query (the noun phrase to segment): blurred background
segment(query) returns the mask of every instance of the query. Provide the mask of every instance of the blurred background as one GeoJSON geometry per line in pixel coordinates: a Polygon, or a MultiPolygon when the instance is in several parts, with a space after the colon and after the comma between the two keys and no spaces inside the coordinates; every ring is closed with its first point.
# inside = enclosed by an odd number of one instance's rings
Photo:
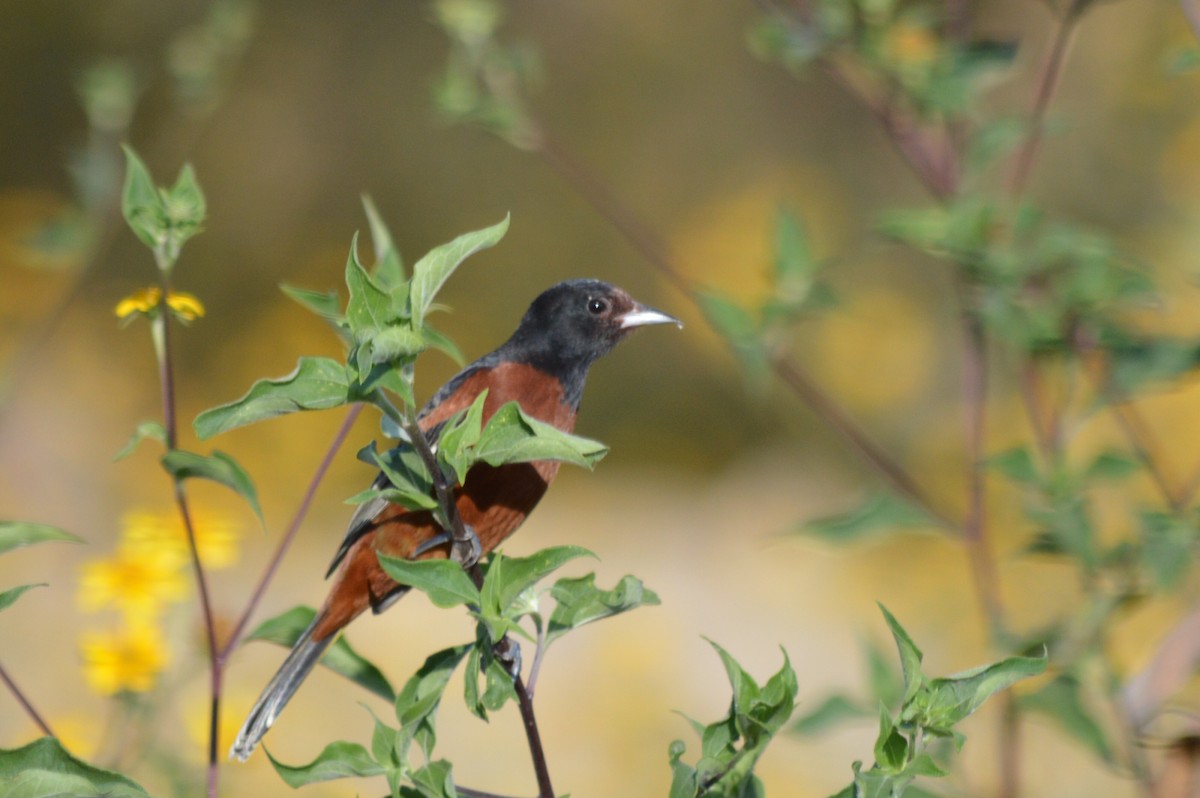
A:
{"type": "MultiPolygon", "coordinates": [[[[538,158],[478,129],[447,124],[430,96],[445,68],[448,44],[426,2],[7,1],[0,44],[0,517],[54,523],[87,539],[86,547],[44,546],[0,558],[0,585],[47,581],[0,617],[2,662],[77,754],[103,760],[124,720],[85,680],[81,639],[113,620],[81,608],[78,585],[88,563],[111,554],[132,513],[170,515],[169,487],[152,444],[112,462],[138,422],[161,415],[153,355],[144,321],[120,329],[112,309],[121,298],[155,280],[152,258],[111,210],[111,187],[124,168],[117,142],[133,144],[162,184],[191,162],[209,203],[206,231],[185,246],[176,286],[201,298],[208,315],[177,335],[181,418],[241,395],[255,378],[287,374],[301,354],[342,356],[327,327],[279,293],[279,283],[338,289],[352,233],[367,230],[360,195],[371,194],[409,264],[434,245],[513,215],[502,244],[467,261],[439,298],[453,309],[439,323],[470,359],[501,343],[539,290],[569,276],[601,277],[687,322],[685,330],[647,330],[593,369],[577,430],[613,447],[595,474],[566,468],[536,514],[505,549],[513,555],[567,542],[594,550],[602,586],[636,573],[664,602],[576,633],[557,645],[546,661],[537,696],[554,784],[576,796],[666,794],[668,743],[678,738],[698,747],[682,714],[709,722],[728,709],[727,678],[704,636],[722,644],[759,680],[778,670],[785,649],[799,675],[801,710],[833,691],[864,692],[864,640],[891,646],[874,602],[885,602],[924,649],[929,673],[948,674],[991,659],[962,548],[932,533],[839,549],[795,533],[803,521],[851,507],[880,484],[834,434],[777,384],[749,382],[723,342],[639,254],[538,158]]],[[[873,233],[879,211],[926,200],[869,115],[817,71],[799,79],[752,56],[746,38],[754,3],[690,1],[508,2],[500,34],[537,54],[539,81],[531,105],[559,139],[665,240],[689,278],[747,301],[764,291],[775,208],[784,203],[802,218],[840,302],[835,311],[800,329],[793,344],[802,363],[947,508],[964,507],[959,331],[947,272],[873,233]]],[[[1104,229],[1155,273],[1166,298],[1144,324],[1197,335],[1195,247],[1200,241],[1200,76],[1171,74],[1167,62],[1192,36],[1174,4],[1124,1],[1098,5],[1083,24],[1061,84],[1031,196],[1066,219],[1104,229]]],[[[256,479],[267,529],[220,487],[193,489],[205,518],[234,534],[236,561],[213,574],[218,614],[231,624],[344,415],[343,411],[291,415],[198,444],[184,426],[182,446],[232,452],[256,479]]],[[[121,763],[153,790],[170,792],[158,749],[168,740],[197,771],[202,761],[207,689],[198,614],[190,598],[171,606],[170,659],[152,688],[161,700],[158,742],[129,741],[149,759],[121,763]]],[[[379,432],[368,412],[337,459],[259,616],[324,598],[322,575],[351,511],[343,502],[373,476],[352,454],[379,432]]],[[[440,741],[462,784],[516,795],[534,785],[517,714],[511,707],[482,725],[458,701],[459,676],[442,708],[440,741]]],[[[371,722],[360,701],[385,718],[389,708],[339,677],[315,673],[266,742],[279,760],[307,762],[331,739],[369,740],[371,722]]],[[[825,796],[847,784],[853,759],[870,759],[876,723],[870,720],[814,738],[780,737],[760,769],[771,796],[825,796]]],[[[350,641],[399,685],[433,649],[471,638],[469,621],[416,597],[350,628],[350,641]]],[[[1075,587],[1063,568],[1016,556],[1025,539],[1014,492],[995,484],[993,526],[1005,597],[1018,624],[1030,627],[1071,605],[1075,587]]],[[[1021,43],[1013,75],[987,96],[996,117],[1024,114],[1052,25],[1044,4],[1011,0],[975,4],[979,33],[1021,43]]],[[[1035,719],[1024,730],[1027,796],[1133,795],[1131,786],[1035,719]]],[[[1144,414],[1172,443],[1167,465],[1187,473],[1200,449],[1200,395],[1188,382],[1154,395],[1144,414]]],[[[259,642],[236,653],[228,678],[225,746],[283,653],[259,642]]],[[[1135,671],[1187,601],[1186,596],[1131,613],[1113,633],[1118,659],[1135,671]]],[[[988,784],[995,778],[994,716],[986,709],[968,723],[961,784],[988,784]]],[[[997,450],[1029,433],[1005,375],[997,374],[988,447],[997,450]]],[[[224,795],[273,794],[286,790],[262,756],[223,772],[224,795]]],[[[0,747],[27,743],[37,732],[7,693],[0,693],[0,747]]],[[[426,396],[457,369],[449,359],[431,353],[417,372],[426,396]]],[[[382,784],[337,782],[305,789],[310,796],[370,794],[382,784]]],[[[1098,420],[1094,446],[1117,438],[1098,420]]]]}

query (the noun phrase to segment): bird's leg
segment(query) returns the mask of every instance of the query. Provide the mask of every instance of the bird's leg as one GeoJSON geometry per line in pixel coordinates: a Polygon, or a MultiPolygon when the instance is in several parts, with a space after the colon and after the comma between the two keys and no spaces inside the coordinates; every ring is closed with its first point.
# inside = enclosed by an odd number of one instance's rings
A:
{"type": "Polygon", "coordinates": [[[506,635],[493,645],[493,654],[505,669],[505,670],[515,682],[520,676],[522,668],[522,656],[519,642],[506,635]]]}
{"type": "Polygon", "coordinates": [[[451,558],[462,565],[464,569],[470,569],[479,561],[482,555],[482,546],[477,534],[471,525],[460,522],[454,529],[450,537],[452,542],[451,549],[451,558]]]}

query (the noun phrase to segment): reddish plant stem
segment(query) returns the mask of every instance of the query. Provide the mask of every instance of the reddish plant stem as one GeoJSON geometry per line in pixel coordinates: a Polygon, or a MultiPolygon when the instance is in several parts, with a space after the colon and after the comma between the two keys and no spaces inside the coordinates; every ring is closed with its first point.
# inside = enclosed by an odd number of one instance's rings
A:
{"type": "Polygon", "coordinates": [[[1049,51],[1041,68],[1029,115],[1029,131],[1022,145],[1016,153],[1009,179],[1009,193],[1015,199],[1019,199],[1024,193],[1043,139],[1045,119],[1049,106],[1059,82],[1081,13],[1086,5],[1086,0],[1074,0],[1058,26],[1049,51]]]}
{"type": "MultiPolygon", "coordinates": [[[[206,573],[199,555],[195,529],[184,486],[179,479],[174,479],[173,493],[176,505],[184,526],[204,624],[210,670],[210,717],[209,746],[206,781],[208,798],[217,798],[219,770],[218,745],[222,668],[218,653],[215,621],[206,573]]],[[[166,447],[169,453],[177,448],[178,435],[170,319],[171,313],[168,303],[171,288],[169,270],[160,265],[162,295],[159,300],[158,315],[151,323],[158,329],[158,361],[162,400],[166,447]]]]}
{"type": "Polygon", "coordinates": [[[4,667],[0,664],[0,679],[17,701],[24,711],[45,736],[55,737],[54,734],[45,720],[38,712],[26,696],[15,683],[4,667]]]}
{"type": "Polygon", "coordinates": [[[319,463],[289,524],[232,631],[219,653],[219,660],[223,666],[240,643],[249,623],[289,549],[313,502],[317,489],[331,466],[334,458],[344,443],[363,408],[363,404],[355,404],[349,410],[325,454],[319,463]]]}

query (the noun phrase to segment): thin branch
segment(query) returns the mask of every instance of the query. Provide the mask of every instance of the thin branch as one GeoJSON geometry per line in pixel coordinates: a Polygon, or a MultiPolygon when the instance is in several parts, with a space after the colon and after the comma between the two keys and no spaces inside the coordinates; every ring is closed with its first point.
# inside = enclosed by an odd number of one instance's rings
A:
{"type": "Polygon", "coordinates": [[[963,367],[963,391],[967,414],[965,435],[968,466],[968,508],[963,530],[963,537],[970,560],[979,601],[994,636],[1003,631],[1003,611],[999,595],[998,578],[986,526],[986,446],[985,441],[987,402],[987,361],[986,340],[982,322],[973,311],[969,299],[964,297],[962,301],[965,345],[963,367]]]}
{"type": "Polygon", "coordinates": [[[528,679],[527,688],[529,693],[532,698],[535,693],[537,680],[539,675],[542,662],[546,648],[546,639],[545,628],[539,620],[536,624],[536,635],[535,652],[531,665],[528,679]]]}
{"type": "MultiPolygon", "coordinates": [[[[553,136],[543,131],[537,151],[550,168],[575,190],[634,247],[664,279],[693,302],[697,301],[696,289],[675,263],[662,239],[647,225],[592,172],[555,140],[553,136]]],[[[951,528],[957,528],[957,523],[932,503],[904,467],[872,439],[833,398],[820,389],[801,367],[785,355],[777,354],[769,360],[777,376],[828,425],[843,436],[851,446],[888,484],[921,507],[931,516],[951,528]]]]}
{"type": "Polygon", "coordinates": [[[1082,356],[1084,360],[1084,367],[1092,381],[1095,390],[1106,399],[1119,428],[1140,461],[1146,469],[1166,504],[1175,512],[1181,512],[1186,506],[1188,492],[1176,491],[1162,464],[1161,447],[1146,423],[1130,401],[1115,384],[1102,363],[1098,361],[1089,366],[1086,351],[1082,356]]]}
{"type": "Polygon", "coordinates": [[[55,737],[54,734],[44,719],[37,711],[23,692],[18,687],[4,668],[0,664],[0,679],[5,685],[25,712],[45,736],[55,737]]]}
{"type": "Polygon", "coordinates": [[[1072,4],[1059,23],[1049,52],[1044,61],[1039,74],[1030,112],[1028,133],[1021,147],[1016,153],[1009,181],[1009,193],[1014,198],[1020,198],[1024,193],[1044,135],[1045,119],[1052,98],[1059,83],[1069,49],[1087,0],[1073,0],[1072,4]]]}
{"type": "Polygon", "coordinates": [[[342,446],[363,408],[363,404],[356,404],[351,407],[311,479],[298,507],[257,584],[232,632],[220,651],[219,658],[223,665],[239,644],[253,615],[282,562],[310,508],[318,487],[323,480],[336,454],[342,446]]]}
{"type": "Polygon", "coordinates": [[[514,687],[517,695],[519,708],[532,757],[539,790],[539,798],[555,798],[555,794],[551,783],[546,759],[542,745],[531,696],[519,673],[514,680],[514,687]]]}

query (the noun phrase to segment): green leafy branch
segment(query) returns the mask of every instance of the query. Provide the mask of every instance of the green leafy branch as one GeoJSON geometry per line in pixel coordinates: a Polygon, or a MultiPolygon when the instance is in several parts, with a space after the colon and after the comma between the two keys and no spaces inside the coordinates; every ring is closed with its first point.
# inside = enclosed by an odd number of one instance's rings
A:
{"type": "MultiPolygon", "coordinates": [[[[465,661],[464,702],[471,712],[484,721],[511,700],[529,700],[545,652],[555,641],[574,629],[639,607],[658,604],[660,599],[633,576],[624,577],[609,591],[596,587],[593,575],[558,578],[548,592],[554,606],[548,612],[538,584],[568,562],[592,553],[577,547],[561,545],[518,558],[494,554],[480,565],[481,581],[478,585],[458,563],[443,559],[413,561],[380,555],[380,563],[392,578],[424,593],[437,607],[464,607],[477,628],[474,641],[433,653],[394,697],[396,727],[375,717],[370,749],[352,742],[331,742],[311,763],[294,766],[271,760],[282,779],[292,787],[352,776],[385,776],[392,796],[440,798],[481,793],[454,785],[452,763],[436,757],[436,716],[452,673],[465,661]],[[512,634],[536,643],[527,689],[522,686],[520,656],[502,643],[512,634]]],[[[378,670],[350,650],[333,648],[321,663],[377,694],[382,694],[378,670]]],[[[290,646],[302,632],[311,612],[299,607],[266,623],[250,636],[290,646]]]]}

